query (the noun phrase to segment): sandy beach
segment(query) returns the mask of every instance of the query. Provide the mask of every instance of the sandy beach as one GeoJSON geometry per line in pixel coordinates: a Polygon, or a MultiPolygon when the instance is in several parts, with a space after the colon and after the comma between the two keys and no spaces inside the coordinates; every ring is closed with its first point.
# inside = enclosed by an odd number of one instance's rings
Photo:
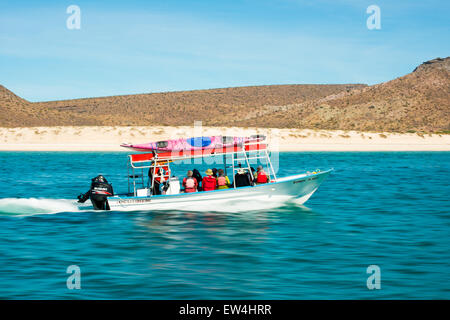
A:
{"type": "Polygon", "coordinates": [[[325,130],[260,128],[190,127],[164,127],[160,126],[142,127],[101,126],[97,127],[73,127],[66,126],[62,127],[0,128],[0,151],[128,151],[119,145],[125,142],[139,143],[184,137],[215,135],[226,135],[247,136],[255,134],[265,134],[273,150],[286,151],[450,151],[450,135],[446,134],[395,133],[379,132],[335,131],[325,130]]]}

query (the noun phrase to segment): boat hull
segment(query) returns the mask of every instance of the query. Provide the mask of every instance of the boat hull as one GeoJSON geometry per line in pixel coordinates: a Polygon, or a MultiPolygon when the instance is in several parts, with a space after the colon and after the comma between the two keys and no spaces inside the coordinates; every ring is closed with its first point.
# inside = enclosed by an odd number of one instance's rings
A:
{"type": "Polygon", "coordinates": [[[277,182],[258,185],[251,187],[234,188],[204,192],[187,193],[183,193],[172,195],[158,195],[150,197],[133,197],[117,195],[108,199],[111,210],[116,211],[178,210],[189,211],[222,211],[229,212],[247,210],[255,210],[266,209],[280,206],[284,203],[291,201],[301,205],[308,200],[326,178],[330,174],[331,170],[321,172],[308,174],[301,174],[283,178],[279,178],[277,182]]]}

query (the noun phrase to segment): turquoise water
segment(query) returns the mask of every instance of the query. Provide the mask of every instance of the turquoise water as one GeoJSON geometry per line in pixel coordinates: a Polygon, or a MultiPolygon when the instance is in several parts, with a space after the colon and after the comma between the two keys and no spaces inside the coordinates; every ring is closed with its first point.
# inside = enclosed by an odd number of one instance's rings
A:
{"type": "Polygon", "coordinates": [[[334,172],[304,206],[285,205],[275,210],[231,213],[200,212],[99,212],[78,210],[73,199],[88,188],[90,178],[102,172],[113,184],[117,192],[126,188],[125,153],[86,153],[2,152],[0,156],[0,298],[52,299],[381,299],[450,298],[450,203],[449,199],[450,153],[282,153],[280,176],[293,174],[303,169],[334,168],[334,172]],[[369,290],[366,286],[368,265],[379,265],[381,272],[381,290],[369,290]],[[81,268],[81,289],[68,290],[66,268],[75,264],[81,268]]]}

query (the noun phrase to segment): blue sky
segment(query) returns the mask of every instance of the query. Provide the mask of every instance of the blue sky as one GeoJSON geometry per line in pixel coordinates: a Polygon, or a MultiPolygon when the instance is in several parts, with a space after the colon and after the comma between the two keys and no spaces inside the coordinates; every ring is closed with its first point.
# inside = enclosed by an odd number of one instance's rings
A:
{"type": "Polygon", "coordinates": [[[214,88],[251,85],[329,83],[379,83],[409,73],[421,62],[440,56],[450,56],[450,2],[441,0],[418,1],[412,0],[379,1],[373,0],[267,0],[215,1],[211,0],[117,1],[19,1],[0,1],[0,83],[20,96],[31,101],[41,101],[137,93],[214,88]],[[66,28],[67,7],[74,4],[81,8],[81,30],[70,30],[66,28]],[[368,30],[366,8],[373,3],[381,8],[381,30],[368,30]]]}

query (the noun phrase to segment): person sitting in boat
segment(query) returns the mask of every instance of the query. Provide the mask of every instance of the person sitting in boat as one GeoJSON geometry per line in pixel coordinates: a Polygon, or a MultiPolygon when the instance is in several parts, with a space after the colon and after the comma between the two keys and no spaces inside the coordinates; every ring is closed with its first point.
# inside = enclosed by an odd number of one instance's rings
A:
{"type": "Polygon", "coordinates": [[[223,169],[219,169],[218,171],[217,184],[217,188],[220,189],[228,189],[231,184],[229,179],[228,176],[226,176],[223,169]]]}
{"type": "Polygon", "coordinates": [[[268,176],[263,169],[263,168],[261,165],[257,167],[257,177],[256,182],[257,184],[261,184],[268,183],[269,182],[269,178],[268,176]]]}
{"type": "Polygon", "coordinates": [[[196,179],[197,183],[197,190],[199,191],[203,190],[201,189],[202,177],[200,173],[197,169],[193,169],[193,178],[196,179]]]}
{"type": "Polygon", "coordinates": [[[216,189],[217,183],[216,179],[211,175],[213,175],[213,171],[211,169],[207,169],[205,173],[206,173],[206,176],[203,178],[202,183],[202,187],[203,191],[211,191],[216,189]]]}
{"type": "Polygon", "coordinates": [[[182,184],[185,189],[185,193],[197,192],[198,184],[197,180],[193,177],[193,171],[189,170],[187,173],[187,177],[183,179],[183,180],[182,184]]]}
{"type": "Polygon", "coordinates": [[[213,168],[212,171],[212,176],[217,179],[218,175],[218,170],[215,168],[213,168]]]}
{"type": "Polygon", "coordinates": [[[245,169],[240,168],[237,172],[234,178],[236,187],[252,186],[252,180],[249,173],[244,170],[245,169]]]}

